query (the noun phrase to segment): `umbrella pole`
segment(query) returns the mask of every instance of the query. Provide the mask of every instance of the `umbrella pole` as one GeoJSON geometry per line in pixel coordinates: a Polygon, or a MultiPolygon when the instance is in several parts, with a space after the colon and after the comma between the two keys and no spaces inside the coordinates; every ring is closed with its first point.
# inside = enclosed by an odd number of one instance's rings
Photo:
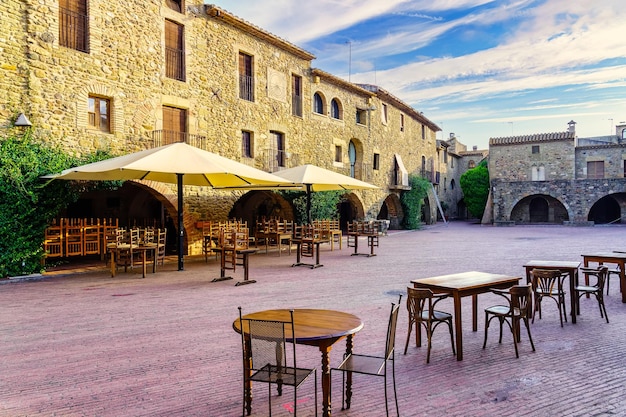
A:
{"type": "Polygon", "coordinates": [[[308,224],[310,225],[312,224],[311,213],[311,189],[312,185],[310,184],[306,184],[306,189],[307,197],[306,204],[307,216],[308,224]]]}
{"type": "Polygon", "coordinates": [[[178,271],[184,270],[183,253],[183,238],[184,234],[183,223],[183,174],[177,174],[178,196],[178,271]]]}

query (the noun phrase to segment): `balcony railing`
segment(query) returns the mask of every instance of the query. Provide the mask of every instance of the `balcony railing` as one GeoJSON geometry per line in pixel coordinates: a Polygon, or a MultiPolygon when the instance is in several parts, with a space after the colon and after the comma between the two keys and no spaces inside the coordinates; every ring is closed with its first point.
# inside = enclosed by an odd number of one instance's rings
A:
{"type": "Polygon", "coordinates": [[[183,132],[168,130],[153,130],[150,134],[154,147],[157,147],[173,143],[183,142],[201,149],[206,150],[207,148],[206,137],[201,135],[191,134],[183,132]]]}
{"type": "Polygon", "coordinates": [[[239,79],[239,97],[246,100],[250,101],[254,101],[254,79],[252,76],[244,75],[240,74],[239,79]]]}
{"type": "Polygon", "coordinates": [[[62,7],[59,8],[59,28],[60,26],[59,35],[60,39],[59,40],[60,45],[80,51],[84,52],[88,52],[89,45],[88,42],[88,16],[62,7]]]}
{"type": "Polygon", "coordinates": [[[166,77],[182,81],[185,81],[185,72],[184,51],[182,50],[169,47],[165,47],[166,59],[166,77]]]}
{"type": "Polygon", "coordinates": [[[300,159],[298,154],[272,148],[266,148],[261,153],[260,161],[262,165],[259,169],[269,172],[275,172],[285,168],[289,168],[297,166],[300,164],[300,159]]]}

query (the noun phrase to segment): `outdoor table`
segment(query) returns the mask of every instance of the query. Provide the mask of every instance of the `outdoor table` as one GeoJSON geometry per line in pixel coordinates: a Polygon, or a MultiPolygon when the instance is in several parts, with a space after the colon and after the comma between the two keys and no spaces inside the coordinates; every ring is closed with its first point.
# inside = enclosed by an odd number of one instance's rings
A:
{"type": "MultiPolygon", "coordinates": [[[[445,293],[452,294],[454,301],[454,314],[456,338],[456,343],[457,361],[463,360],[462,323],[461,306],[461,297],[472,295],[473,323],[473,331],[477,331],[477,294],[489,292],[491,288],[508,288],[519,283],[520,277],[515,277],[504,275],[473,271],[418,279],[411,281],[415,288],[424,288],[432,290],[435,293],[445,293]]],[[[417,331],[418,341],[421,335],[417,331]]]]}
{"type": "MultiPolygon", "coordinates": [[[[248,280],[249,268],[249,255],[256,253],[257,249],[236,249],[237,260],[242,262],[235,264],[242,266],[244,271],[244,280],[236,283],[235,286],[245,285],[247,284],[256,283],[256,280],[248,280]]],[[[230,276],[226,276],[226,255],[229,251],[233,251],[235,249],[220,247],[216,247],[211,250],[220,254],[220,277],[214,279],[210,282],[216,282],[234,279],[230,276]]]]}
{"type": "Polygon", "coordinates": [[[329,242],[329,240],[316,238],[311,239],[307,238],[302,239],[293,239],[292,242],[296,244],[296,263],[292,264],[292,267],[299,266],[307,266],[312,269],[324,266],[319,262],[320,258],[320,244],[329,242]],[[302,255],[301,250],[303,244],[313,245],[314,248],[312,256],[314,257],[314,262],[313,264],[301,262],[302,255]]]}
{"type": "MultiPolygon", "coordinates": [[[[148,251],[152,251],[153,255],[153,262],[152,273],[156,273],[157,261],[156,250],[157,252],[158,246],[156,245],[142,245],[138,246],[134,246],[132,249],[132,252],[141,252],[142,256],[142,278],[146,278],[146,259],[148,251]]],[[[121,249],[113,247],[109,249],[111,253],[111,276],[114,277],[116,276],[116,269],[115,252],[123,250],[130,251],[130,249],[121,249]]]]}
{"type": "Polygon", "coordinates": [[[536,268],[541,269],[557,269],[562,273],[566,273],[569,275],[570,299],[570,306],[572,323],[576,324],[576,317],[578,310],[578,302],[579,300],[575,293],[574,289],[578,282],[578,270],[580,266],[580,262],[570,261],[531,260],[524,265],[526,273],[527,282],[531,283],[531,271],[536,268]]]}
{"type": "Polygon", "coordinates": [[[352,234],[354,237],[353,242],[354,240],[354,253],[351,254],[351,256],[365,256],[369,257],[376,256],[374,252],[374,247],[378,245],[378,232],[356,232],[352,234]],[[358,247],[359,237],[364,236],[367,238],[367,243],[370,249],[370,253],[358,253],[358,247]]]}
{"type": "MultiPolygon", "coordinates": [[[[329,354],[333,344],[345,337],[346,341],[346,354],[351,354],[353,346],[353,335],[362,329],[364,323],[357,316],[344,312],[322,309],[294,309],[294,321],[295,343],[318,347],[321,353],[321,378],[323,402],[323,417],[331,417],[331,408],[330,387],[331,383],[329,354]]],[[[268,310],[251,313],[242,317],[245,319],[280,320],[290,321],[290,314],[288,309],[279,309],[277,310],[268,310]]],[[[245,403],[248,414],[251,410],[252,397],[251,392],[251,386],[246,386],[245,391],[245,403]]],[[[249,357],[243,359],[244,372],[251,374],[249,357]]],[[[237,318],[232,325],[236,332],[241,333],[241,321],[237,318]]],[[[351,393],[351,374],[348,374],[346,380],[346,392],[351,393]]]]}
{"type": "MultiPolygon", "coordinates": [[[[590,262],[598,262],[599,264],[608,263],[617,264],[620,269],[620,288],[622,296],[622,302],[626,304],[626,273],[625,269],[626,259],[626,253],[620,252],[612,252],[608,251],[606,252],[596,252],[582,255],[584,266],[587,268],[590,262]]],[[[588,276],[585,275],[585,284],[588,285],[588,276]]]]}

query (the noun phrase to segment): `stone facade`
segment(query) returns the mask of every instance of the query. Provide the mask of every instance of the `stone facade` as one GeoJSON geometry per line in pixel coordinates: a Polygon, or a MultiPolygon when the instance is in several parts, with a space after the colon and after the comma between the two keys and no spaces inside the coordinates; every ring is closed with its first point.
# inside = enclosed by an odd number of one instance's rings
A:
{"type": "Polygon", "coordinates": [[[597,223],[624,223],[623,218],[626,207],[626,177],[625,173],[626,145],[619,133],[623,126],[617,126],[617,135],[607,137],[577,138],[574,129],[575,122],[570,122],[568,131],[549,134],[542,134],[520,137],[490,138],[489,159],[493,221],[497,224],[534,223],[553,223],[577,225],[585,225],[597,223]]]}
{"type": "MultiPolygon", "coordinates": [[[[61,22],[59,0],[7,0],[0,4],[3,23],[0,29],[0,125],[8,129],[19,112],[24,112],[33,124],[33,132],[40,140],[60,146],[76,156],[102,150],[118,155],[156,146],[171,123],[163,109],[174,109],[184,114],[184,137],[205,149],[268,171],[276,171],[276,137],[282,139],[282,164],[287,167],[310,163],[351,175],[379,186],[380,190],[351,193],[348,199],[360,217],[376,218],[384,207],[387,214],[402,216],[399,197],[404,187],[403,174],[446,170],[435,135],[440,128],[420,113],[379,87],[354,85],[310,66],[314,55],[219,8],[196,1],[149,0],[138,2],[91,0],[87,2],[88,30],[87,43],[84,51],[62,45],[61,38],[67,29],[61,22]],[[167,68],[171,27],[180,30],[182,73],[172,77],[167,68]],[[94,128],[87,103],[94,98],[109,102],[109,128],[105,131],[94,128]],[[251,100],[241,98],[241,53],[251,59],[251,100]],[[296,111],[294,79],[300,80],[301,112],[296,111]],[[250,135],[250,155],[245,155],[242,146],[242,131],[250,135]],[[317,92],[326,107],[319,114],[314,107],[314,97],[317,92]],[[333,114],[333,100],[338,104],[340,115],[333,114]],[[171,8],[175,4],[183,4],[182,12],[171,8]]],[[[190,253],[198,252],[201,239],[193,225],[199,219],[224,220],[246,192],[219,192],[201,187],[186,187],[184,192],[187,247],[190,253]]],[[[141,190],[160,202],[169,216],[176,217],[175,187],[167,184],[137,183],[141,190]]],[[[448,185],[437,189],[440,201],[447,198],[448,185]]],[[[433,222],[437,216],[432,204],[428,209],[433,222]]],[[[400,224],[396,217],[391,224],[400,224]]]]}

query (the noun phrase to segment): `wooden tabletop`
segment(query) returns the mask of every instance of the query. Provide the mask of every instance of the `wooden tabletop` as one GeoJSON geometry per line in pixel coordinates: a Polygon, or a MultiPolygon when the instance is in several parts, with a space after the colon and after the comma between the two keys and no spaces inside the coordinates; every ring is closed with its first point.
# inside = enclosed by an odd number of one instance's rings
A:
{"type": "Polygon", "coordinates": [[[559,269],[578,268],[582,262],[572,261],[563,261],[541,260],[532,260],[523,265],[527,268],[531,267],[544,268],[554,268],[559,269]]]}
{"type": "MultiPolygon", "coordinates": [[[[300,343],[341,337],[354,334],[363,328],[363,323],[361,319],[354,315],[347,313],[333,310],[319,309],[294,309],[294,324],[296,336],[296,343],[300,343]]],[[[277,309],[275,310],[268,310],[251,313],[243,316],[244,319],[279,320],[286,321],[290,321],[289,309],[277,309]]],[[[240,333],[241,329],[240,320],[236,319],[233,324],[234,330],[240,333]]]]}
{"type": "Polygon", "coordinates": [[[468,290],[474,288],[482,288],[491,284],[499,284],[505,281],[512,281],[518,280],[521,278],[499,274],[495,274],[476,271],[465,272],[426,278],[417,279],[410,281],[414,284],[426,285],[430,288],[439,288],[448,290],[452,289],[459,290],[468,290]]]}
{"type": "Polygon", "coordinates": [[[595,252],[582,254],[583,257],[606,258],[621,259],[626,259],[626,253],[622,252],[605,251],[603,252],[595,252]]]}

